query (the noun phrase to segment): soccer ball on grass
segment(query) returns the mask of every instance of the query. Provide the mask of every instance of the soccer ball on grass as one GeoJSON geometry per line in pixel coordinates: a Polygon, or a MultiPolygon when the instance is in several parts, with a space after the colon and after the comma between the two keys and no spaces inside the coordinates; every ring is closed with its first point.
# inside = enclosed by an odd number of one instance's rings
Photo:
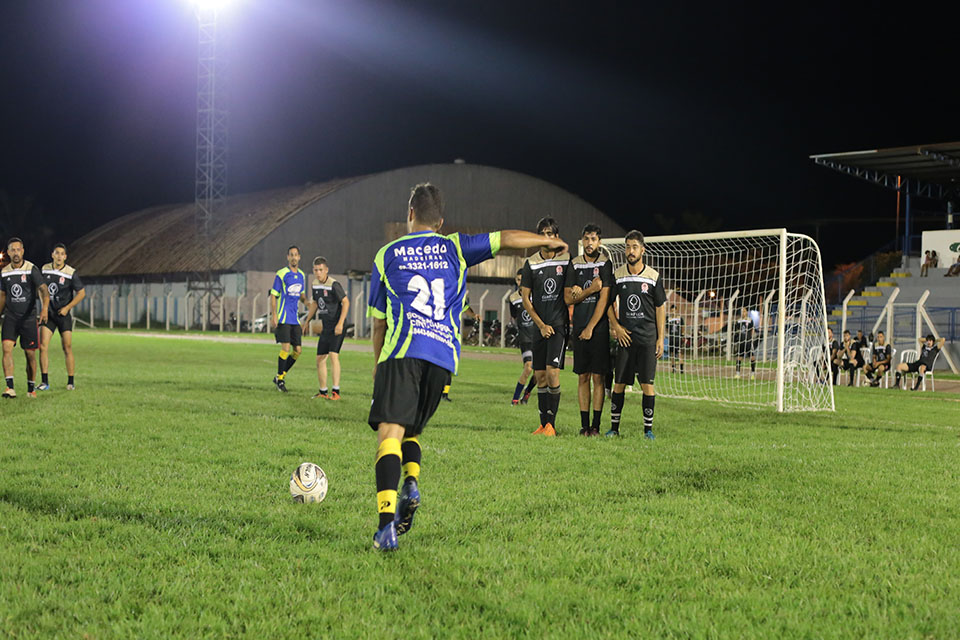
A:
{"type": "Polygon", "coordinates": [[[295,503],[321,503],[326,496],[328,488],[328,481],[324,472],[317,464],[306,462],[299,465],[292,474],[290,480],[290,492],[295,503]]]}

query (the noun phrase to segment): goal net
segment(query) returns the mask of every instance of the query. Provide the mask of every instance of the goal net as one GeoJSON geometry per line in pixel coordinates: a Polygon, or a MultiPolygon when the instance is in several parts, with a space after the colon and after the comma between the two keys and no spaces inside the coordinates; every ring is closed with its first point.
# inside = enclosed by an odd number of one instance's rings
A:
{"type": "MultiPolygon", "coordinates": [[[[656,385],[657,395],[748,405],[773,406],[779,411],[834,410],[827,339],[826,313],[821,259],[818,244],[807,236],[773,229],[731,232],[647,237],[644,262],[658,271],[667,294],[664,355],[658,363],[656,385]]],[[[616,268],[625,263],[624,238],[602,240],[616,268]]]]}

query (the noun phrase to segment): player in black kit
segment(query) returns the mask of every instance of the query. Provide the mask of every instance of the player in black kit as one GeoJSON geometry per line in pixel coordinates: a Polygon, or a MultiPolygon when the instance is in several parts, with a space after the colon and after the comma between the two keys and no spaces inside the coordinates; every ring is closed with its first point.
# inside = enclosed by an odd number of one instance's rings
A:
{"type": "Polygon", "coordinates": [[[923,383],[926,371],[932,368],[939,353],[942,349],[945,343],[945,338],[936,339],[931,333],[924,338],[920,338],[921,351],[918,359],[913,362],[909,363],[902,362],[897,365],[895,382],[898,389],[900,388],[901,378],[903,374],[909,372],[918,374],[916,382],[912,390],[916,391],[920,389],[923,383]]]}
{"type": "Polygon", "coordinates": [[[747,309],[744,306],[741,310],[741,317],[736,321],[734,329],[734,347],[736,358],[736,367],[735,378],[740,378],[741,365],[743,357],[749,355],[751,371],[750,378],[751,380],[755,379],[756,358],[754,347],[754,333],[755,329],[753,321],[749,316],[747,309]]]}
{"type": "Polygon", "coordinates": [[[871,362],[864,364],[864,372],[871,381],[870,385],[873,387],[879,387],[885,372],[890,369],[892,358],[892,350],[890,345],[885,343],[885,335],[883,331],[878,331],[876,343],[873,345],[871,362]]]}
{"type": "Polygon", "coordinates": [[[613,291],[618,304],[608,309],[611,331],[619,343],[616,361],[614,385],[611,401],[611,427],[606,436],[618,436],[626,385],[633,384],[635,376],[639,382],[643,393],[642,405],[645,437],[652,440],[654,436],[652,430],[655,400],[654,381],[657,359],[663,355],[666,312],[664,305],[667,297],[658,271],[643,263],[645,248],[643,234],[633,229],[625,237],[625,250],[627,263],[614,272],[615,285],[613,291]]]}
{"type": "MultiPolygon", "coordinates": [[[[537,379],[540,426],[532,433],[556,436],[556,417],[560,401],[560,371],[563,367],[568,324],[568,313],[563,294],[566,273],[570,266],[569,252],[542,249],[526,259],[522,268],[521,289],[524,307],[536,325],[533,340],[533,368],[537,379]]],[[[553,218],[543,218],[538,222],[537,233],[548,238],[559,238],[559,227],[553,218]]]]}
{"type": "Polygon", "coordinates": [[[517,339],[522,361],[522,371],[517,383],[511,404],[515,406],[519,404],[527,404],[532,389],[536,384],[536,378],[533,374],[532,362],[533,358],[532,346],[533,334],[536,329],[535,325],[530,315],[524,308],[520,290],[522,275],[522,269],[518,269],[516,276],[517,291],[513,292],[508,298],[511,316],[517,327],[517,339]]]}
{"type": "Polygon", "coordinates": [[[71,310],[85,298],[85,289],[81,279],[72,266],[66,264],[67,254],[65,244],[56,244],[52,253],[52,262],[46,264],[40,269],[50,297],[50,309],[48,321],[41,327],[40,356],[41,383],[36,389],[41,390],[49,390],[49,346],[54,332],[59,330],[68,379],[67,390],[74,390],[75,360],[72,348],[72,340],[73,318],[71,310]]]}
{"type": "Polygon", "coordinates": [[[44,324],[47,320],[50,300],[40,269],[31,262],[24,260],[24,244],[19,238],[11,238],[6,247],[11,262],[0,271],[0,312],[3,316],[2,331],[2,359],[6,388],[2,394],[4,398],[15,398],[13,349],[18,339],[26,357],[28,385],[27,397],[36,398],[35,383],[37,369],[36,352],[39,342],[38,318],[36,311],[36,301],[39,296],[42,304],[39,322],[44,324]]]}
{"type": "Polygon", "coordinates": [[[573,306],[573,318],[572,337],[574,356],[574,371],[578,376],[578,399],[581,417],[581,435],[598,436],[604,398],[604,378],[609,369],[609,323],[606,317],[609,295],[613,282],[612,264],[608,256],[601,251],[601,229],[598,225],[588,224],[582,230],[581,239],[583,254],[573,259],[567,272],[564,293],[565,303],[573,306]],[[593,409],[592,422],[590,417],[591,400],[593,409]]]}
{"type": "Polygon", "coordinates": [[[341,284],[329,275],[329,267],[326,259],[319,255],[313,262],[314,279],[311,289],[312,297],[302,324],[302,332],[306,334],[306,329],[315,313],[322,325],[317,345],[317,364],[319,391],[312,398],[340,400],[340,382],[341,370],[339,355],[344,339],[344,326],[350,304],[341,284]],[[327,388],[327,358],[331,360],[332,378],[332,391],[327,388]]]}

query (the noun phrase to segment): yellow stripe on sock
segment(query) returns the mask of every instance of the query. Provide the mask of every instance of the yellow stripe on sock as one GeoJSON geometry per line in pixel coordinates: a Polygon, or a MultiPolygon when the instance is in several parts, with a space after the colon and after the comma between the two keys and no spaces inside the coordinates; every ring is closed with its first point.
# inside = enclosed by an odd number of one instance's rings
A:
{"type": "Polygon", "coordinates": [[[285,351],[281,351],[279,355],[280,360],[285,360],[290,356],[290,352],[285,351]]]}
{"type": "Polygon", "coordinates": [[[377,493],[377,497],[378,513],[396,513],[396,497],[398,492],[395,490],[384,490],[377,493]]]}
{"type": "Polygon", "coordinates": [[[419,479],[420,471],[420,464],[415,462],[408,462],[402,465],[404,466],[402,468],[405,479],[407,477],[411,477],[415,479],[419,479]]]}
{"type": "Polygon", "coordinates": [[[290,357],[295,361],[299,358],[300,354],[299,352],[294,351],[290,353],[290,357]]]}
{"type": "Polygon", "coordinates": [[[451,385],[445,385],[443,389],[442,393],[446,394],[450,394],[449,393],[451,385]]]}
{"type": "Polygon", "coordinates": [[[386,455],[395,455],[399,458],[402,457],[400,440],[395,438],[387,438],[380,443],[377,450],[376,461],[378,461],[386,455]]]}

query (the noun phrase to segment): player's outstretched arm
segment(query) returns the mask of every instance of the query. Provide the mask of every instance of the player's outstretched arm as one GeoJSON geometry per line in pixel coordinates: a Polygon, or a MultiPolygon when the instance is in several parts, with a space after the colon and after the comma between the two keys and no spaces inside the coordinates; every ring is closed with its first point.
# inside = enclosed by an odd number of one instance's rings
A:
{"type": "Polygon", "coordinates": [[[566,251],[568,248],[567,244],[559,238],[548,238],[542,235],[522,230],[504,230],[500,232],[500,249],[516,249],[543,248],[553,251],[566,251]]]}

